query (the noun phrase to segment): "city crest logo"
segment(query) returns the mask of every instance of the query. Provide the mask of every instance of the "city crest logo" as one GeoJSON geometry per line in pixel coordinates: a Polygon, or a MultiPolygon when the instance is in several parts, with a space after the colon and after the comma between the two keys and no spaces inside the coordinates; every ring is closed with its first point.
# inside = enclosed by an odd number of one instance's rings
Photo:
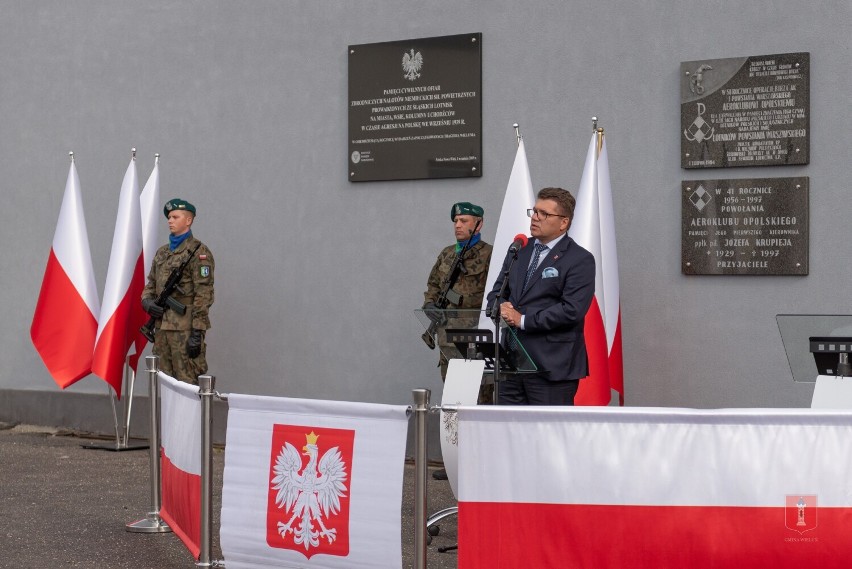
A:
{"type": "Polygon", "coordinates": [[[350,497],[352,462],[355,431],[349,430],[275,424],[273,428],[268,478],[267,525],[267,544],[272,547],[297,551],[307,558],[319,554],[345,556],[349,555],[350,497]]]}
{"type": "Polygon", "coordinates": [[[785,514],[785,527],[790,530],[795,531],[801,535],[817,527],[817,495],[796,495],[786,495],[785,514]]]}

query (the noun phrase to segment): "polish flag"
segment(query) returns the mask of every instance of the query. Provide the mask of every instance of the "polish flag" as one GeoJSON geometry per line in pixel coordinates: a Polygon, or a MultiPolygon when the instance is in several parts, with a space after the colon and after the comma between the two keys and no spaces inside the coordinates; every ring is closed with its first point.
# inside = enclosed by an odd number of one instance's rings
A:
{"type": "MultiPolygon", "coordinates": [[[[502,260],[518,234],[529,235],[530,221],[526,210],[533,208],[535,203],[535,195],[532,184],[523,139],[518,144],[516,155],[505,194],[493,244],[493,257],[489,267],[485,288],[486,294],[483,300],[482,311],[487,308],[487,293],[491,291],[502,270],[502,260]]],[[[483,328],[493,327],[489,320],[483,316],[485,320],[481,323],[483,328]]]]}
{"type": "Polygon", "coordinates": [[[197,560],[200,554],[201,510],[201,405],[198,386],[178,381],[162,372],[158,372],[161,398],[161,477],[162,499],[160,515],[197,560]]]}
{"type": "Polygon", "coordinates": [[[146,340],[138,330],[147,320],[147,315],[141,307],[141,297],[145,282],[143,267],[141,218],[135,156],[131,161],[123,179],[108,271],[106,281],[91,371],[111,385],[120,399],[125,359],[131,345],[136,342],[136,353],[130,365],[134,368],[146,340]]]}
{"type": "Polygon", "coordinates": [[[277,567],[347,569],[400,569],[402,565],[400,525],[406,438],[408,425],[407,407],[361,403],[309,400],[230,394],[220,533],[222,551],[229,569],[253,569],[277,567]]]}
{"type": "Polygon", "coordinates": [[[93,269],[77,170],[72,157],[64,195],[50,253],[45,272],[31,327],[31,340],[56,383],[63,389],[91,373],[92,355],[98,325],[97,320],[100,311],[98,295],[93,269]]]}
{"type": "Polygon", "coordinates": [[[852,554],[852,477],[852,412],[846,410],[764,409],[708,410],[649,408],[553,408],[480,406],[459,408],[459,569],[579,567],[601,569],[649,569],[683,567],[697,569],[749,568],[798,569],[805,567],[827,569],[848,567],[852,554]]]}
{"type": "Polygon", "coordinates": [[[154,257],[159,247],[158,235],[162,226],[163,216],[163,207],[160,200],[159,165],[159,155],[156,155],[154,168],[140,195],[140,204],[142,225],[141,226],[144,264],[143,273],[147,279],[154,257]]]}
{"type": "Polygon", "coordinates": [[[617,393],[620,405],[624,405],[620,296],[613,206],[606,146],[602,129],[594,134],[591,140],[577,196],[573,221],[568,233],[577,243],[594,255],[596,267],[595,296],[585,318],[584,332],[589,361],[590,375],[581,381],[575,400],[576,405],[608,405],[612,399],[611,390],[617,393]]]}

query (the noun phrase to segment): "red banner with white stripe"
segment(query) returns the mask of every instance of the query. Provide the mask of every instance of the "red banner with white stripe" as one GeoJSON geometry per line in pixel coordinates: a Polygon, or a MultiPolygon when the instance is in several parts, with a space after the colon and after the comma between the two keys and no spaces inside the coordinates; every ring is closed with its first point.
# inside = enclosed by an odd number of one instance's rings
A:
{"type": "Polygon", "coordinates": [[[131,362],[133,369],[146,342],[139,329],[147,320],[147,315],[141,306],[141,297],[145,282],[143,262],[141,217],[135,157],[130,162],[122,183],[115,228],[92,364],[92,372],[106,381],[120,398],[125,360],[131,345],[136,344],[135,355],[131,362]]]}
{"type": "Polygon", "coordinates": [[[160,514],[197,560],[200,553],[201,505],[201,404],[198,387],[175,379],[159,371],[161,411],[161,475],[162,503],[160,514]]]}
{"type": "Polygon", "coordinates": [[[577,201],[572,224],[568,233],[576,242],[594,255],[596,264],[595,296],[586,316],[584,332],[590,367],[589,376],[581,382],[574,403],[578,405],[608,405],[611,399],[611,390],[616,392],[620,405],[624,404],[620,295],[613,204],[605,139],[602,130],[594,134],[590,143],[581,182],[576,197],[577,201]]]}
{"type": "Polygon", "coordinates": [[[92,356],[98,324],[97,323],[100,307],[91,258],[78,174],[72,158],[55,233],[31,327],[31,340],[56,383],[63,389],[91,373],[92,356]]]}
{"type": "Polygon", "coordinates": [[[704,410],[633,408],[492,408],[463,406],[459,413],[459,568],[578,567],[622,569],[768,567],[773,569],[830,568],[847,567],[852,554],[852,477],[852,412],[785,409],[704,410]]]}

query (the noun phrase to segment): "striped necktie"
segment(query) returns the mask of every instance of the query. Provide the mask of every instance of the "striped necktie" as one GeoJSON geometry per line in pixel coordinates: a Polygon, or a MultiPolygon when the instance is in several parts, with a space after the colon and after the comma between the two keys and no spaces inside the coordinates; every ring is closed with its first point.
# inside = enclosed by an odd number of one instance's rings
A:
{"type": "Polygon", "coordinates": [[[526,289],[528,284],[532,276],[536,270],[539,264],[539,259],[542,252],[548,248],[546,245],[539,243],[534,246],[533,257],[525,276],[524,284],[522,290],[522,294],[526,289]]]}

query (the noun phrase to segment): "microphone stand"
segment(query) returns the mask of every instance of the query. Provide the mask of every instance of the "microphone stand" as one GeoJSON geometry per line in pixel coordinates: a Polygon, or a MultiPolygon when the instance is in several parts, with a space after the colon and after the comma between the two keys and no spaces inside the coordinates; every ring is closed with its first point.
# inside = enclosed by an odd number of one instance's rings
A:
{"type": "Polygon", "coordinates": [[[517,260],[520,248],[512,253],[512,257],[502,275],[502,285],[493,305],[491,317],[495,326],[494,374],[493,404],[497,406],[499,399],[500,363],[500,356],[501,334],[500,329],[501,319],[499,307],[503,300],[507,288],[509,275],[512,267],[517,260]]]}

